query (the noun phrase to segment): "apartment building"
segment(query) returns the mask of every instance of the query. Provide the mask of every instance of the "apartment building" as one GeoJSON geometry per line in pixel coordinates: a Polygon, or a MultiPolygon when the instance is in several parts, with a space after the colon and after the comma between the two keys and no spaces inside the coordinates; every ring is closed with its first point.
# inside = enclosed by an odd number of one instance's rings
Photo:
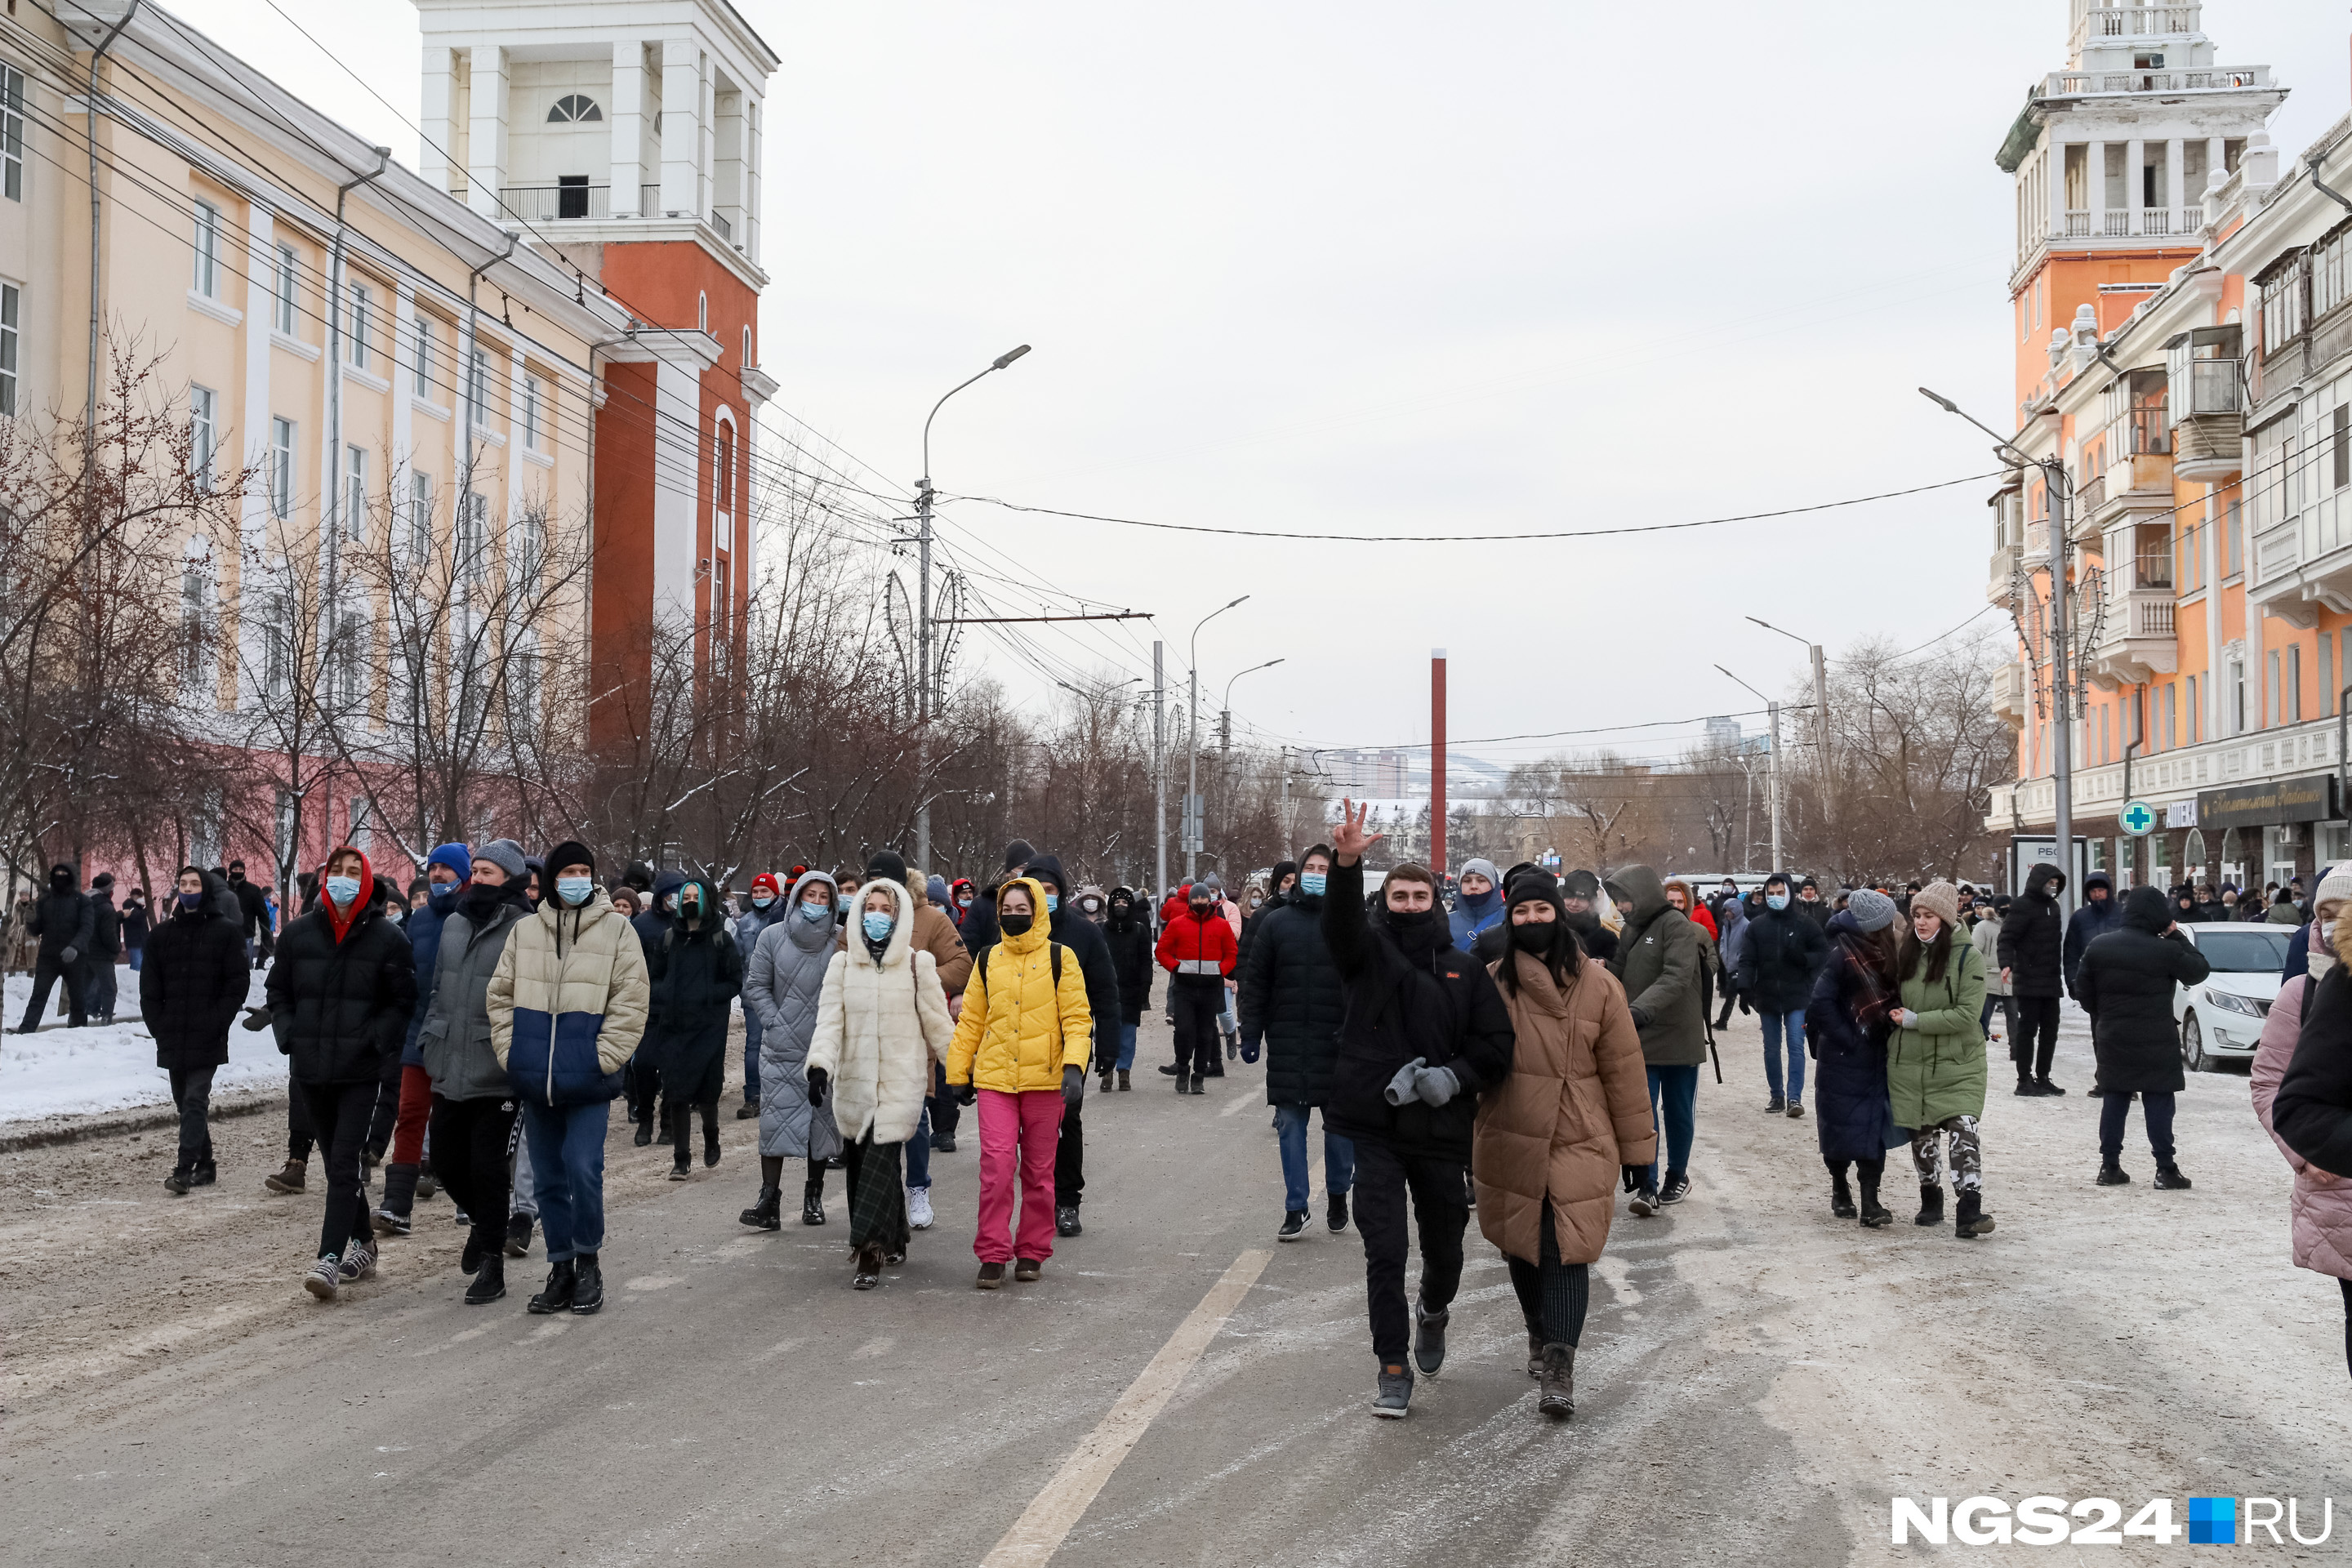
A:
{"type": "Polygon", "coordinates": [[[2072,2],[2069,65],[2037,83],[1999,155],[2018,184],[2018,256],[2011,279],[2021,449],[2065,465],[2064,537],[2053,537],[2053,501],[2040,470],[2029,468],[1989,498],[1994,542],[1988,594],[2014,615],[2021,649],[1996,698],[2018,735],[2018,780],[1993,792],[1989,829],[2047,835],[2055,818],[2054,727],[2071,725],[2074,827],[2089,840],[2090,863],[2137,883],[2283,879],[2352,855],[2339,773],[2352,616],[2352,198],[2329,190],[2352,183],[2352,122],[2341,122],[2289,163],[2263,129],[2285,94],[2264,66],[2220,66],[2199,5],[2072,2]],[[2053,687],[2053,559],[2068,573],[2070,639],[2078,679],[2071,702],[2053,687]],[[2118,816],[2133,798],[2155,806],[2155,831],[2128,835],[2118,816]]]}

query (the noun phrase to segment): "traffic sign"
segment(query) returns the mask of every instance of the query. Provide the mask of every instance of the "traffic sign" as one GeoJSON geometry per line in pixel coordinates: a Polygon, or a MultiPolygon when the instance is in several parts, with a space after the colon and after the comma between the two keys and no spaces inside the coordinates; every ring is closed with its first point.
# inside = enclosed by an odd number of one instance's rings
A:
{"type": "Polygon", "coordinates": [[[2125,832],[2134,837],[2146,837],[2155,829],[2158,822],[2158,813],[2150,804],[2143,800],[2135,799],[2126,803],[2118,815],[2119,824],[2125,832]]]}

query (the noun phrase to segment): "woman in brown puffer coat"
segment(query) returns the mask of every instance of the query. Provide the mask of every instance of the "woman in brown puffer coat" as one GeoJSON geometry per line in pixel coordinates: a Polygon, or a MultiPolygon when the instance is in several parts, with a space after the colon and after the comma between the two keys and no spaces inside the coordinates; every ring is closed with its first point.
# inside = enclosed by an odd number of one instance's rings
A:
{"type": "Polygon", "coordinates": [[[1588,1268],[1604,1250],[1621,1173],[1631,1189],[1657,1154],[1642,1045],[1622,985],[1600,962],[1585,956],[1569,925],[1555,878],[1536,869],[1514,878],[1507,891],[1510,952],[1491,968],[1513,1024],[1517,1043],[1511,1073],[1482,1096],[1474,1134],[1474,1173],[1481,1232],[1506,1255],[1528,1331],[1529,1373],[1540,1380],[1539,1411],[1554,1420],[1572,1415],[1572,1363],[1589,1300],[1588,1268]]]}

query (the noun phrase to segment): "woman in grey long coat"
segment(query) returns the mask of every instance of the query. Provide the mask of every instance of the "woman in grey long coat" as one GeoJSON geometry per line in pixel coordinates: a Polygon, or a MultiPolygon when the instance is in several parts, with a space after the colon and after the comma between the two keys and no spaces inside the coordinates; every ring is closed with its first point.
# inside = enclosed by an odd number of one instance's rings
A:
{"type": "Polygon", "coordinates": [[[761,1020],[760,1193],[756,1204],[740,1215],[740,1223],[764,1229],[780,1229],[781,1186],[786,1160],[807,1161],[802,1223],[812,1226],[825,1224],[823,1195],[826,1162],[842,1154],[843,1143],[830,1106],[811,1108],[804,1066],[815,1026],[817,1005],[825,973],[835,952],[837,888],[832,876],[813,869],[795,880],[790,895],[791,911],[761,931],[748,964],[743,988],[745,1004],[761,1020]]]}

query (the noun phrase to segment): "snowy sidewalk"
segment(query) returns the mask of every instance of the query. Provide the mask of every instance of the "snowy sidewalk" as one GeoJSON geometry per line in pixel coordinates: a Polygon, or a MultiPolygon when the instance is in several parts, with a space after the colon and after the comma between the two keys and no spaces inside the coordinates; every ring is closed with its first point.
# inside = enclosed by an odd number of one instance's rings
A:
{"type": "MultiPolygon", "coordinates": [[[[29,1037],[14,1034],[32,990],[30,976],[10,974],[0,987],[0,1005],[9,1033],[0,1037],[0,1127],[33,1120],[170,1104],[167,1073],[154,1065],[155,1044],[138,1015],[137,974],[124,966],[118,970],[118,1003],[114,1025],[74,1029],[65,1025],[54,990],[39,1033],[29,1037]]],[[[215,1074],[214,1092],[279,1089],[287,1083],[287,1064],[269,1031],[248,1031],[240,1026],[230,1029],[230,1061],[215,1074]]],[[[264,973],[254,973],[247,1000],[255,1005],[263,1003],[264,973]]]]}

